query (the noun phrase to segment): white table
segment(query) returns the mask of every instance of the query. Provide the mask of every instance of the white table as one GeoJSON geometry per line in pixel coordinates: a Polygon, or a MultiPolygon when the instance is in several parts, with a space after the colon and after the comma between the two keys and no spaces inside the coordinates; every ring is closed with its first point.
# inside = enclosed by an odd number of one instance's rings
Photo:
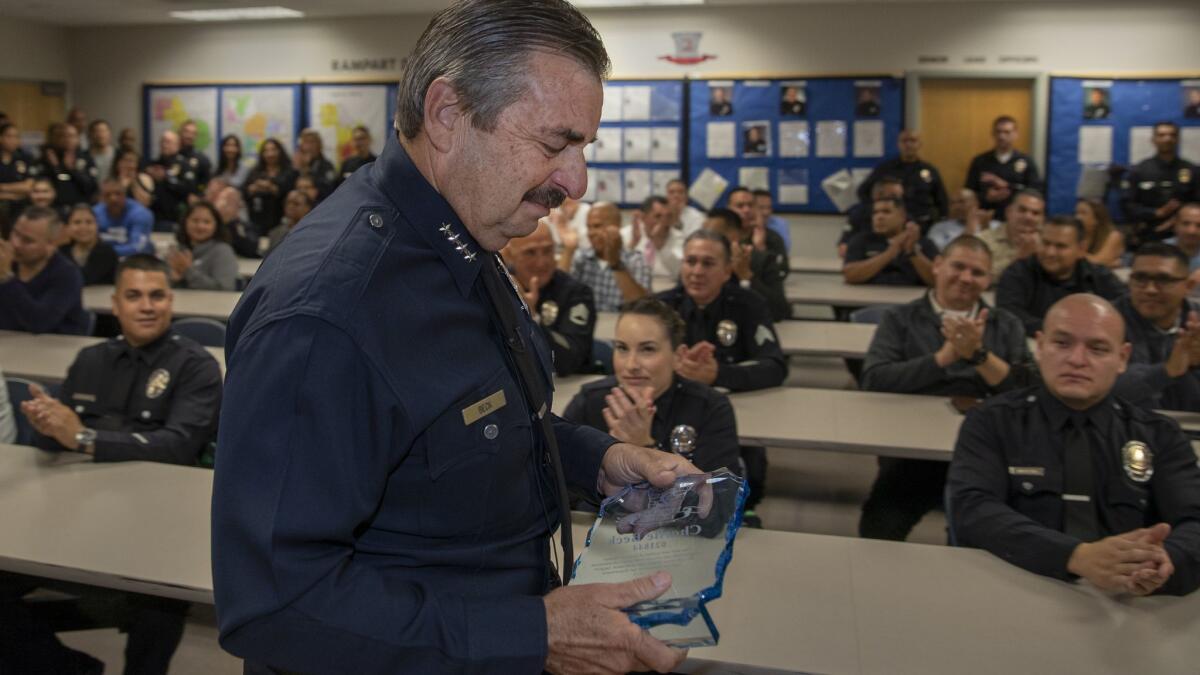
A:
{"type": "Polygon", "coordinates": [[[251,278],[257,272],[263,261],[262,259],[244,258],[237,258],[239,274],[242,278],[247,279],[251,278]]]}
{"type": "MultiPolygon", "coordinates": [[[[240,292],[186,289],[174,289],[173,315],[177,317],[204,317],[226,322],[241,296],[240,292]]],[[[83,290],[83,305],[85,309],[102,314],[112,314],[111,299],[114,290],[112,286],[86,286],[83,290]]]]}
{"type": "Polygon", "coordinates": [[[843,260],[837,257],[821,257],[813,256],[791,255],[789,259],[789,265],[792,273],[807,273],[842,274],[843,260]]]}
{"type": "MultiPolygon", "coordinates": [[[[67,370],[81,349],[103,342],[104,338],[46,334],[34,334],[0,330],[0,367],[7,376],[16,376],[49,383],[57,383],[65,379],[67,370]]],[[[217,361],[223,374],[225,370],[224,350],[220,348],[204,347],[217,361]]]]}
{"type": "MultiPolygon", "coordinates": [[[[789,320],[775,323],[775,327],[783,352],[788,355],[823,356],[854,358],[864,358],[876,328],[874,324],[858,324],[830,321],[809,321],[789,320]]],[[[613,312],[598,312],[594,335],[597,340],[613,340],[618,314],[613,312]]]]}
{"type": "MultiPolygon", "coordinates": [[[[888,304],[904,304],[921,297],[927,292],[928,288],[923,286],[896,286],[865,284],[855,285],[845,283],[840,275],[824,273],[801,273],[791,273],[785,281],[785,294],[788,301],[795,304],[825,305],[843,307],[861,307],[888,304]]],[[[653,277],[652,288],[655,293],[671,289],[677,284],[675,279],[664,277],[653,277]]],[[[994,304],[994,293],[989,291],[983,295],[988,304],[994,304]]]]}

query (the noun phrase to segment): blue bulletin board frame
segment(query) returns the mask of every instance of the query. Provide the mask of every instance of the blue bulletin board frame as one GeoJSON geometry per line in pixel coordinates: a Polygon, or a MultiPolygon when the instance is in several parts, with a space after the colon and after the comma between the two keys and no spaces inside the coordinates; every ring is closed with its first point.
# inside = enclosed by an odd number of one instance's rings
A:
{"type": "MultiPolygon", "coordinates": [[[[727,180],[730,188],[738,185],[738,169],[743,166],[768,168],[770,190],[776,197],[775,212],[835,214],[840,213],[821,188],[821,182],[828,176],[842,169],[870,169],[883,161],[897,156],[896,142],[903,125],[905,87],[903,78],[887,75],[820,77],[798,75],[794,77],[763,79],[733,79],[733,114],[726,117],[714,117],[710,109],[710,83],[732,81],[726,77],[690,81],[688,179],[690,184],[706,168],[710,168],[727,180]],[[853,122],[877,118],[883,122],[883,157],[854,157],[853,122]],[[816,157],[816,123],[825,120],[847,122],[845,157],[816,157]],[[807,157],[780,157],[779,125],[780,121],[807,121],[809,125],[809,153],[807,157]],[[708,122],[731,121],[737,124],[735,158],[707,158],[707,136],[708,122]],[[744,142],[741,123],[758,120],[769,122],[771,138],[769,155],[764,157],[742,157],[744,142]],[[803,205],[783,203],[778,197],[781,171],[790,171],[795,175],[807,170],[808,203],[803,205]],[[804,115],[794,117],[781,115],[780,98],[784,82],[804,81],[806,90],[806,109],[804,115]],[[856,117],[856,81],[878,81],[880,88],[880,115],[856,117]],[[758,87],[752,83],[766,83],[758,87]]],[[[716,204],[724,204],[723,196],[716,204]]]]}
{"type": "MultiPolygon", "coordinates": [[[[639,86],[650,87],[650,117],[645,120],[601,120],[600,127],[609,129],[648,128],[670,128],[676,131],[677,156],[675,162],[650,162],[638,161],[604,162],[589,160],[587,164],[589,175],[589,197],[594,191],[594,172],[598,170],[622,171],[622,184],[624,184],[624,170],[639,169],[654,172],[672,171],[680,178],[687,178],[683,167],[687,157],[687,146],[685,97],[686,83],[682,79],[644,80],[611,80],[605,83],[606,89],[639,86]]],[[[622,198],[616,203],[623,208],[641,208],[640,200],[631,201],[626,198],[626,191],[622,185],[622,198]]],[[[649,194],[660,194],[651,188],[649,194]]]]}
{"type": "MultiPolygon", "coordinates": [[[[1113,129],[1112,164],[1130,167],[1130,130],[1135,127],[1151,126],[1160,121],[1174,122],[1182,128],[1200,126],[1200,119],[1188,119],[1183,116],[1183,82],[1200,78],[1200,73],[1194,78],[1127,78],[1054,76],[1050,79],[1049,127],[1047,155],[1047,186],[1048,214],[1074,213],[1076,192],[1083,165],[1078,161],[1080,129],[1085,126],[1108,126],[1113,129]],[[1111,82],[1109,98],[1111,111],[1107,119],[1097,120],[1083,118],[1086,83],[1095,81],[1111,82]]],[[[1110,186],[1107,203],[1114,218],[1120,223],[1126,220],[1119,206],[1119,186],[1110,186]]]]}

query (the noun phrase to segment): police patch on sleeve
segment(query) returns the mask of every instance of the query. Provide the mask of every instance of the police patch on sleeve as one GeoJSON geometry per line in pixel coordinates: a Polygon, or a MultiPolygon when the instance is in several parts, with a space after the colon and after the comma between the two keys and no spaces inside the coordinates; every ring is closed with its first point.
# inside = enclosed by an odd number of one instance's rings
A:
{"type": "Polygon", "coordinates": [[[775,337],[771,330],[766,326],[760,324],[757,329],[755,335],[755,341],[758,346],[762,346],[768,341],[775,342],[775,337]]]}
{"type": "Polygon", "coordinates": [[[727,347],[731,346],[736,342],[738,331],[737,324],[731,320],[726,319],[719,322],[717,326],[716,331],[718,341],[722,346],[727,347]]]}
{"type": "Polygon", "coordinates": [[[559,308],[556,302],[552,300],[547,300],[542,302],[539,311],[541,322],[544,326],[551,326],[556,322],[559,314],[559,308]]]}
{"type": "Polygon", "coordinates": [[[170,373],[166,370],[161,368],[153,371],[147,381],[146,392],[147,398],[152,399],[157,398],[163,394],[167,388],[170,382],[170,373]]]}
{"type": "Polygon", "coordinates": [[[586,326],[589,319],[589,310],[586,304],[582,303],[578,303],[570,308],[568,316],[570,322],[578,326],[586,326]]]}

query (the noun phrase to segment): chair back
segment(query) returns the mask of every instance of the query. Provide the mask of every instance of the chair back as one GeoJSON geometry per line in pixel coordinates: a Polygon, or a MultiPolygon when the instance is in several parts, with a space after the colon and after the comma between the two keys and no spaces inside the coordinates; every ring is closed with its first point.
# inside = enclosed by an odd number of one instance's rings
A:
{"type": "Polygon", "coordinates": [[[176,332],[195,341],[203,346],[221,348],[225,347],[225,341],[227,328],[225,323],[210,318],[198,317],[185,317],[174,321],[173,328],[176,332]]]}

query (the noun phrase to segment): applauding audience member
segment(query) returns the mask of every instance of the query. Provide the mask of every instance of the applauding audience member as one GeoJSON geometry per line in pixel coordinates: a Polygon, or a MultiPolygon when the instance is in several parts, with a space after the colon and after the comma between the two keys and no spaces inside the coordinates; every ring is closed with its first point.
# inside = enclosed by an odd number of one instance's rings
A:
{"type": "Polygon", "coordinates": [[[587,231],[591,249],[579,250],[579,244],[572,229],[561,230],[563,249],[558,265],[560,269],[570,272],[572,276],[592,289],[598,311],[617,311],[621,305],[647,295],[651,285],[651,275],[639,251],[625,249],[620,232],[621,216],[616,205],[611,203],[596,203],[588,210],[587,231]]]}
{"type": "Polygon", "coordinates": [[[1005,211],[1005,226],[984,230],[976,234],[988,245],[993,257],[993,277],[999,279],[1004,272],[1014,261],[1026,258],[1034,254],[1038,247],[1040,231],[1044,222],[1045,214],[1045,200],[1041,193],[1028,189],[1017,194],[1005,211]]]}
{"type": "Polygon", "coordinates": [[[151,253],[155,250],[150,236],[153,229],[154,217],[150,210],[134,199],[127,196],[127,192],[120,179],[108,178],[102,184],[100,202],[93,207],[93,213],[98,224],[101,237],[112,246],[118,255],[122,257],[137,253],[151,253]]]}
{"type": "Polygon", "coordinates": [[[110,177],[119,181],[125,188],[126,196],[132,198],[143,206],[148,208],[152,207],[155,191],[155,180],[147,173],[142,171],[140,155],[135,151],[122,148],[117,152],[110,177]]]}
{"type": "Polygon", "coordinates": [[[119,258],[112,245],[100,238],[98,226],[92,208],[85,204],[78,204],[70,212],[66,227],[66,232],[70,241],[60,247],[59,252],[78,265],[83,276],[83,285],[113,285],[115,277],[115,272],[119,258]]]}
{"type": "Polygon", "coordinates": [[[243,187],[251,169],[243,161],[243,150],[240,138],[234,134],[228,134],[221,141],[221,150],[216,171],[213,176],[214,179],[219,178],[224,180],[225,184],[239,189],[243,187]]]}
{"type": "Polygon", "coordinates": [[[973,191],[965,188],[960,190],[949,199],[949,217],[934,224],[926,235],[939,250],[943,250],[952,241],[963,234],[976,236],[985,231],[998,227],[1002,224],[993,219],[993,212],[978,208],[978,198],[973,191]]]}
{"type": "Polygon", "coordinates": [[[920,234],[920,228],[916,223],[907,220],[904,203],[898,199],[881,199],[874,202],[872,214],[872,231],[858,234],[848,240],[843,272],[844,281],[850,284],[919,285],[933,285],[932,260],[937,254],[937,248],[920,234]]]}
{"type": "Polygon", "coordinates": [[[1076,202],[1075,217],[1083,224],[1085,231],[1085,245],[1088,261],[1096,265],[1114,268],[1120,266],[1121,258],[1125,251],[1124,238],[1113,222],[1105,205],[1100,201],[1092,199],[1081,199],[1076,202]]]}
{"type": "Polygon", "coordinates": [[[39,169],[39,174],[51,180],[56,191],[55,205],[64,211],[81,202],[91,203],[96,193],[98,173],[96,166],[87,151],[80,148],[80,135],[74,126],[67,124],[56,124],[51,126],[50,141],[44,149],[39,169]]]}
{"type": "Polygon", "coordinates": [[[177,233],[179,248],[171,251],[167,257],[172,285],[182,288],[231,291],[236,290],[238,275],[238,265],[235,253],[229,242],[230,234],[215,206],[209,202],[201,200],[193,203],[184,215],[182,226],[177,233]]]}
{"type": "Polygon", "coordinates": [[[85,334],[90,324],[89,317],[82,307],[83,276],[77,266],[58,252],[56,242],[60,238],[62,226],[56,212],[45,207],[31,206],[18,218],[7,241],[0,240],[0,330],[13,330],[37,333],[85,334]]]}

